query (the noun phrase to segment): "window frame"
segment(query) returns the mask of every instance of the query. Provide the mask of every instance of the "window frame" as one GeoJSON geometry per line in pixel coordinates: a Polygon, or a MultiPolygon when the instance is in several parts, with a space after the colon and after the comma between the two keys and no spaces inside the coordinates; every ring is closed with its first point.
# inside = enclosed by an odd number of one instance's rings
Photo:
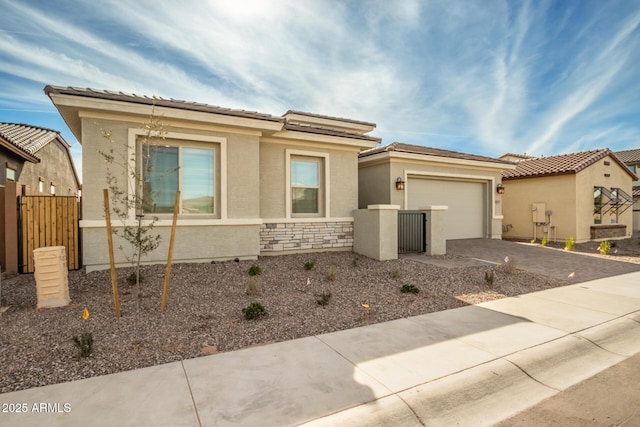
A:
{"type": "Polygon", "coordinates": [[[11,182],[17,182],[17,169],[9,165],[6,165],[6,169],[5,176],[6,181],[11,182]],[[13,178],[10,177],[10,170],[13,174],[13,178]]]}
{"type": "MultiPolygon", "coordinates": [[[[174,132],[167,132],[162,135],[157,135],[158,139],[151,142],[151,145],[170,146],[193,148],[205,148],[214,150],[214,208],[215,214],[205,214],[179,213],[180,219],[212,219],[227,220],[227,139],[222,137],[174,132]]],[[[141,170],[142,164],[142,139],[148,134],[143,130],[130,128],[128,138],[128,150],[130,166],[136,170],[141,170]]],[[[129,188],[135,188],[135,191],[142,191],[142,181],[135,183],[133,177],[129,177],[129,188]]],[[[173,213],[145,213],[162,219],[171,217],[173,213]]],[[[131,219],[136,218],[135,208],[131,208],[127,216],[131,219]]],[[[182,205],[179,210],[182,212],[182,205]]]]}
{"type": "MultiPolygon", "coordinates": [[[[285,165],[286,172],[285,181],[285,200],[286,218],[326,218],[330,217],[330,178],[329,173],[330,169],[329,158],[329,153],[290,149],[285,149],[285,165]],[[293,202],[292,165],[295,160],[310,160],[319,162],[318,173],[318,213],[293,213],[293,202]]],[[[312,188],[305,186],[301,187],[296,188],[312,188]]]]}

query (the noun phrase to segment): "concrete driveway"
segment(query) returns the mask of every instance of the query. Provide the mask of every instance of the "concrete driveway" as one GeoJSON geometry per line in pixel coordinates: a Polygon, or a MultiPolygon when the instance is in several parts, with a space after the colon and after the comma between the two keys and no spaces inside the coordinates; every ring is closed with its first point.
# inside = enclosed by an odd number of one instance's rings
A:
{"type": "Polygon", "coordinates": [[[573,272],[572,281],[581,282],[615,276],[632,272],[640,271],[640,264],[628,263],[575,252],[571,252],[525,243],[487,239],[447,240],[447,254],[471,259],[478,263],[488,262],[495,263],[504,263],[507,256],[515,263],[516,268],[560,279],[566,279],[573,272]]]}

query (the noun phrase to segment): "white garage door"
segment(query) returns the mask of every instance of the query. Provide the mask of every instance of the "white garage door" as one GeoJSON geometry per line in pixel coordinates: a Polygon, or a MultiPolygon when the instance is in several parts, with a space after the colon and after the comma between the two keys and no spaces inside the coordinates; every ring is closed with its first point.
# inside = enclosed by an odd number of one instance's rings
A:
{"type": "Polygon", "coordinates": [[[412,210],[431,205],[445,205],[449,207],[446,213],[446,236],[447,240],[470,238],[485,238],[485,184],[480,182],[457,181],[438,179],[416,178],[409,178],[407,185],[408,209],[412,210]]]}

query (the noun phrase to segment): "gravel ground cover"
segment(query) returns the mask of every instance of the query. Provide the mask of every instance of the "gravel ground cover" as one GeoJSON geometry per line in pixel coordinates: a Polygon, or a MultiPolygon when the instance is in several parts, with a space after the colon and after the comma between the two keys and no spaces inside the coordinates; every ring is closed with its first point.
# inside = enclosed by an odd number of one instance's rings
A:
{"type": "MultiPolygon", "coordinates": [[[[637,232],[632,238],[617,240],[609,240],[611,246],[609,254],[605,255],[600,254],[600,242],[594,241],[575,244],[573,251],[584,254],[597,257],[614,260],[633,263],[640,264],[640,236],[637,232]]],[[[558,241],[556,242],[550,242],[546,245],[551,248],[560,249],[565,249],[565,242],[558,241]]]]}
{"type": "Polygon", "coordinates": [[[263,257],[256,261],[225,262],[212,264],[175,264],[172,270],[167,310],[162,315],[159,310],[164,273],[163,265],[143,267],[144,293],[142,298],[137,297],[137,289],[125,281],[132,269],[118,269],[122,317],[115,318],[109,271],[86,273],[82,271],[69,271],[70,306],[37,310],[36,284],[32,275],[4,276],[2,282],[2,306],[9,308],[0,315],[0,353],[3,374],[0,378],[0,393],[112,373],[273,342],[282,341],[443,310],[568,284],[568,282],[517,270],[509,274],[503,266],[447,268],[408,260],[378,261],[346,252],[321,253],[263,257]],[[81,357],[71,338],[89,331],[95,339],[90,357],[81,357]],[[241,310],[254,302],[260,302],[268,312],[268,316],[255,320],[246,320],[241,310]],[[249,270],[252,265],[260,266],[259,294],[248,295],[249,270]],[[401,293],[400,288],[408,284],[419,288],[419,293],[401,293]],[[325,306],[317,303],[323,293],[332,295],[325,306]],[[485,278],[485,273],[494,275],[492,285],[485,278]],[[305,270],[305,262],[314,262],[313,269],[305,270]],[[83,319],[84,308],[89,310],[89,319],[83,319]]]}

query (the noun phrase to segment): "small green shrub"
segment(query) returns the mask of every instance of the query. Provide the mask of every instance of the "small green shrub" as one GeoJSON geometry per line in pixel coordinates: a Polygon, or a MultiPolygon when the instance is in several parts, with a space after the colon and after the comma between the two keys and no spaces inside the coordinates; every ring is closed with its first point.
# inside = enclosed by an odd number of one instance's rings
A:
{"type": "Polygon", "coordinates": [[[543,237],[541,241],[541,245],[543,246],[547,246],[548,242],[547,236],[543,236],[543,237]]]}
{"type": "Polygon", "coordinates": [[[358,256],[354,256],[352,260],[352,265],[355,267],[357,267],[359,262],[359,258],[358,256]]]}
{"type": "Polygon", "coordinates": [[[332,295],[330,291],[324,291],[320,294],[315,296],[318,298],[316,300],[317,304],[324,307],[324,306],[328,305],[331,299],[332,295]]]}
{"type": "Polygon", "coordinates": [[[405,284],[400,288],[401,293],[407,293],[418,294],[420,291],[417,287],[411,284],[405,284]]]}
{"type": "Polygon", "coordinates": [[[242,312],[246,320],[250,320],[257,319],[261,317],[267,316],[268,314],[266,310],[262,304],[255,302],[242,309],[242,312]]]}
{"type": "Polygon", "coordinates": [[[91,333],[84,333],[80,336],[73,336],[73,342],[74,344],[80,351],[79,357],[87,357],[91,354],[92,350],[93,342],[93,337],[91,333]]]}
{"type": "MultiPolygon", "coordinates": [[[[131,273],[127,278],[127,283],[131,285],[134,285],[138,283],[136,273],[131,273]]],[[[142,283],[143,283],[144,279],[144,277],[141,273],[139,276],[139,282],[142,283]]]]}
{"type": "Polygon", "coordinates": [[[611,249],[611,244],[607,241],[601,241],[599,247],[599,251],[601,255],[606,255],[610,253],[611,249]]]}
{"type": "Polygon", "coordinates": [[[247,295],[259,295],[260,293],[260,288],[258,278],[254,276],[251,276],[248,281],[247,284],[247,292],[246,290],[247,295]]]}
{"type": "Polygon", "coordinates": [[[261,274],[261,270],[259,266],[254,264],[249,268],[248,273],[251,276],[256,276],[261,274]]]}
{"type": "Polygon", "coordinates": [[[575,241],[574,237],[570,237],[565,240],[565,250],[569,251],[573,251],[575,245],[575,241]]]}
{"type": "Polygon", "coordinates": [[[314,268],[315,264],[315,262],[313,261],[307,261],[309,262],[305,262],[304,267],[305,270],[312,270],[314,268]]]}
{"type": "Polygon", "coordinates": [[[394,267],[391,271],[390,274],[391,278],[392,278],[396,279],[400,277],[400,271],[398,267],[394,267]]]}
{"type": "Polygon", "coordinates": [[[493,287],[494,277],[494,273],[493,271],[489,271],[484,273],[484,279],[487,285],[491,287],[492,285],[493,287]]]}
{"type": "Polygon", "coordinates": [[[334,267],[330,267],[326,274],[326,279],[330,281],[334,281],[336,277],[336,271],[334,267]]]}

